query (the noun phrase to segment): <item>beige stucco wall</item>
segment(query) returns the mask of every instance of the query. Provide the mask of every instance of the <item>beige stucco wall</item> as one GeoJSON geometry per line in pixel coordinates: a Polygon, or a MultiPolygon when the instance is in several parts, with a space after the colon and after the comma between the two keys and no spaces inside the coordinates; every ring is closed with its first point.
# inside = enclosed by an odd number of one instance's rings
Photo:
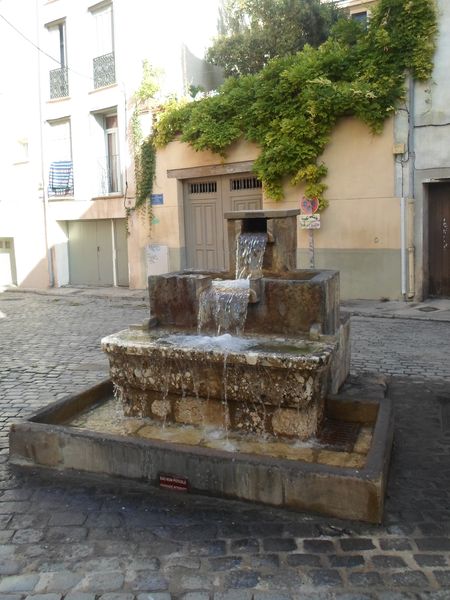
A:
{"type": "MultiPolygon", "coordinates": [[[[353,118],[341,119],[336,127],[322,158],[328,168],[326,196],[330,205],[322,214],[322,228],[314,233],[317,262],[322,267],[340,268],[340,263],[346,271],[355,269],[351,277],[344,273],[342,297],[398,297],[400,275],[397,279],[397,257],[400,246],[400,216],[399,199],[395,197],[395,160],[392,152],[393,138],[393,118],[387,122],[381,134],[375,135],[361,122],[353,118]],[[370,271],[385,271],[386,277],[373,277],[370,271]],[[386,263],[394,265],[388,273],[385,268],[386,263]]],[[[164,206],[153,207],[157,223],[152,228],[151,239],[156,243],[166,244],[181,251],[184,245],[183,205],[182,186],[179,181],[167,177],[168,170],[253,160],[258,156],[258,147],[241,141],[231,148],[225,160],[209,152],[196,152],[187,145],[177,142],[173,142],[158,152],[155,192],[164,194],[164,206]]],[[[265,197],[263,205],[267,208],[298,208],[303,192],[303,186],[293,187],[286,181],[284,201],[276,203],[265,197]]],[[[308,233],[298,228],[299,262],[304,263],[308,246],[308,233]]],[[[179,268],[175,263],[170,268],[179,268]]]]}

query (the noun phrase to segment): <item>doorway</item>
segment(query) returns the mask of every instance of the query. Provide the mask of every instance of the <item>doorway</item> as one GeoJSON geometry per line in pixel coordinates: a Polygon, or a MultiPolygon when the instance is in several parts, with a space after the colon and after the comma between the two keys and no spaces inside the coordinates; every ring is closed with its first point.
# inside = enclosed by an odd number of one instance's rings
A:
{"type": "Polygon", "coordinates": [[[244,174],[192,179],[184,182],[186,251],[187,269],[204,270],[222,270],[228,268],[228,243],[224,213],[230,211],[262,209],[262,184],[252,172],[244,174]]]}
{"type": "Polygon", "coordinates": [[[439,297],[450,297],[450,182],[443,182],[430,185],[429,192],[429,227],[428,231],[429,249],[429,295],[439,297]]]}

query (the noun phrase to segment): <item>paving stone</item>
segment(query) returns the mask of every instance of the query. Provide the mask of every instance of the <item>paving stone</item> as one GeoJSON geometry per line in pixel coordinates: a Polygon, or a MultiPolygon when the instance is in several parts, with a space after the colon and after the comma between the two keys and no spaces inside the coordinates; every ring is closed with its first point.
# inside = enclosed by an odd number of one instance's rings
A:
{"type": "Polygon", "coordinates": [[[13,575],[17,574],[21,571],[23,566],[23,562],[15,559],[0,558],[0,575],[13,575]]]}
{"type": "Polygon", "coordinates": [[[51,526],[73,526],[82,525],[86,522],[87,517],[86,513],[82,513],[74,511],[69,511],[65,512],[55,512],[50,515],[49,524],[51,526]]]}
{"type": "Polygon", "coordinates": [[[290,538],[269,538],[263,540],[263,546],[265,551],[273,552],[274,551],[283,552],[287,552],[292,551],[297,549],[297,545],[294,539],[290,538]]]}
{"type": "Polygon", "coordinates": [[[336,592],[334,596],[333,600],[373,600],[374,596],[370,594],[366,593],[345,592],[339,593],[341,592],[336,592]]]}
{"type": "MultiPolygon", "coordinates": [[[[170,556],[164,559],[164,569],[169,569],[175,567],[182,567],[182,568],[195,570],[200,568],[201,564],[200,559],[196,557],[186,556],[170,556]]],[[[155,565],[155,571],[157,568],[156,563],[152,563],[155,565]]],[[[136,568],[132,564],[130,568],[136,568]]]]}
{"type": "Polygon", "coordinates": [[[93,593],[73,592],[69,592],[64,596],[64,600],[95,600],[96,595],[93,593]]]}
{"type": "Polygon", "coordinates": [[[360,555],[330,555],[328,559],[332,567],[340,567],[351,568],[361,566],[365,564],[364,558],[360,555]]]}
{"type": "Polygon", "coordinates": [[[20,529],[15,532],[13,537],[11,541],[17,544],[32,544],[40,541],[43,537],[43,531],[36,529],[20,529]]]}
{"type": "Polygon", "coordinates": [[[446,551],[450,550],[450,538],[446,537],[433,537],[431,538],[420,538],[415,540],[418,548],[421,551],[446,551]]]}
{"type": "Polygon", "coordinates": [[[318,567],[322,566],[321,557],[317,555],[311,554],[307,554],[295,553],[287,556],[286,559],[287,564],[291,566],[297,566],[318,567]]]}
{"type": "Polygon", "coordinates": [[[61,600],[62,596],[62,594],[54,593],[49,593],[45,594],[38,594],[28,595],[25,600],[61,600]]]}
{"type": "Polygon", "coordinates": [[[214,593],[214,600],[252,600],[253,596],[253,592],[245,590],[230,590],[223,592],[218,592],[214,593]]]}
{"type": "Polygon", "coordinates": [[[384,539],[379,539],[380,549],[387,551],[402,551],[411,550],[412,548],[411,542],[406,538],[388,538],[384,539]]]}
{"type": "Polygon", "coordinates": [[[242,539],[238,540],[232,540],[231,545],[231,552],[241,553],[254,552],[259,552],[259,541],[256,539],[242,539]]]}
{"type": "Polygon", "coordinates": [[[329,540],[313,539],[306,540],[306,538],[303,542],[303,546],[305,551],[311,553],[335,553],[336,549],[333,542],[329,540]]]}
{"type": "Polygon", "coordinates": [[[362,538],[343,538],[345,539],[340,539],[340,543],[341,547],[344,552],[358,552],[375,549],[375,547],[372,540],[367,538],[366,539],[362,538]]]}
{"type": "Polygon", "coordinates": [[[238,570],[230,573],[226,578],[226,587],[233,589],[234,588],[251,588],[255,587],[258,583],[260,576],[260,572],[256,571],[250,571],[238,570]]]}
{"type": "Polygon", "coordinates": [[[124,580],[124,575],[120,572],[94,572],[85,575],[75,589],[75,591],[80,591],[104,593],[110,591],[117,591],[122,587],[124,580]]]}
{"type": "Polygon", "coordinates": [[[127,581],[127,587],[134,591],[164,591],[168,589],[168,582],[166,578],[152,571],[146,572],[138,571],[132,579],[127,581]]]}
{"type": "Polygon", "coordinates": [[[318,569],[309,571],[309,576],[313,584],[319,586],[337,586],[342,584],[342,579],[338,571],[333,569],[318,569]]]}
{"type": "Polygon", "coordinates": [[[47,542],[66,543],[75,543],[83,541],[87,535],[87,529],[79,527],[49,527],[45,538],[47,542]]]}
{"type": "Polygon", "coordinates": [[[442,586],[448,588],[450,588],[450,570],[445,570],[440,571],[436,570],[437,571],[433,571],[433,573],[438,583],[442,586]]]}
{"type": "Polygon", "coordinates": [[[197,592],[188,592],[179,597],[182,600],[210,600],[210,596],[209,592],[201,592],[195,591],[197,592]]]}
{"type": "Polygon", "coordinates": [[[145,593],[141,593],[137,595],[137,600],[171,600],[172,597],[170,593],[166,592],[149,592],[145,593]]]}
{"type": "Polygon", "coordinates": [[[141,593],[137,595],[137,600],[171,600],[172,597],[170,593],[166,592],[150,592],[146,593],[141,593]]]}
{"type": "Polygon", "coordinates": [[[228,571],[232,569],[236,568],[240,565],[242,561],[242,557],[231,556],[222,557],[209,559],[209,563],[211,571],[228,571]]]}
{"type": "Polygon", "coordinates": [[[402,557],[387,555],[377,555],[371,557],[372,562],[375,567],[383,569],[396,568],[402,568],[407,566],[405,562],[402,557]]]}
{"type": "Polygon", "coordinates": [[[0,592],[20,592],[33,591],[39,579],[39,575],[35,574],[20,574],[22,575],[5,576],[0,582],[0,592]]]}
{"type": "Polygon", "coordinates": [[[108,592],[110,593],[102,594],[99,598],[99,600],[134,600],[135,597],[133,593],[108,592]]]}
{"type": "Polygon", "coordinates": [[[191,544],[189,552],[190,554],[196,556],[220,556],[226,554],[226,542],[222,540],[206,542],[199,544],[191,544]]]}
{"type": "Polygon", "coordinates": [[[247,564],[253,569],[257,570],[261,568],[278,568],[280,564],[280,560],[278,555],[274,554],[255,555],[249,554],[245,558],[247,564]]]}
{"type": "Polygon", "coordinates": [[[414,558],[419,567],[447,566],[448,564],[447,559],[445,555],[433,554],[414,554],[414,558]]]}
{"type": "Polygon", "coordinates": [[[292,596],[289,594],[280,593],[276,592],[255,592],[253,596],[253,600],[292,600],[292,596]]]}
{"type": "Polygon", "coordinates": [[[404,571],[391,574],[390,579],[395,586],[411,587],[421,589],[423,589],[430,584],[427,578],[422,572],[418,571],[404,571]]]}
{"type": "Polygon", "coordinates": [[[58,591],[65,592],[76,586],[82,580],[82,575],[68,571],[59,571],[55,572],[50,572],[41,574],[39,581],[35,588],[35,591],[41,593],[56,592],[58,591]]]}
{"type": "Polygon", "coordinates": [[[349,576],[349,580],[351,584],[357,586],[366,588],[370,588],[373,586],[380,586],[382,583],[382,579],[379,573],[375,572],[364,572],[360,573],[351,573],[349,576]]]}

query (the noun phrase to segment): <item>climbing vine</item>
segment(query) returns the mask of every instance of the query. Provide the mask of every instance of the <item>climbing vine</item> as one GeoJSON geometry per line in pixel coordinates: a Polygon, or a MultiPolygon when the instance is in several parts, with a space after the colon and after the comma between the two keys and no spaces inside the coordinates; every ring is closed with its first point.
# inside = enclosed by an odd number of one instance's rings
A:
{"type": "Polygon", "coordinates": [[[336,24],[329,39],[317,49],[307,46],[297,54],[272,61],[257,74],[227,79],[217,94],[188,103],[171,103],[165,107],[157,123],[153,141],[156,147],[162,147],[176,138],[188,143],[196,150],[209,150],[224,157],[230,145],[241,138],[257,143],[262,151],[254,164],[254,171],[262,181],[267,195],[276,201],[283,198],[282,181],[288,176],[292,184],[305,183],[305,195],[319,198],[321,210],[327,206],[325,196],[327,167],[319,161],[338,119],[345,116],[356,116],[368,125],[373,132],[380,132],[387,117],[392,114],[405,93],[405,81],[408,73],[417,80],[426,80],[431,75],[437,25],[434,0],[380,0],[372,14],[367,28],[356,22],[344,19],[336,24]]]}
{"type": "Polygon", "coordinates": [[[149,111],[153,108],[155,96],[159,89],[158,80],[159,74],[147,61],[143,60],[143,74],[140,86],[133,96],[134,109],[130,121],[131,144],[134,162],[136,195],[134,207],[126,209],[128,218],[133,210],[148,211],[150,220],[152,219],[151,200],[156,162],[156,149],[153,139],[153,135],[144,138],[140,118],[143,113],[149,111]]]}

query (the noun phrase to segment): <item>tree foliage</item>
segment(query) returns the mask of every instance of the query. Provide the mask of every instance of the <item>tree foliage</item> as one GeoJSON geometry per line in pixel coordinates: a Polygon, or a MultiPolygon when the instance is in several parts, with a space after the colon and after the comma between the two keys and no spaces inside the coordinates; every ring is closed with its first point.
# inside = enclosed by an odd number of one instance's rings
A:
{"type": "Polygon", "coordinates": [[[215,96],[177,106],[173,104],[160,118],[154,136],[155,145],[162,146],[179,136],[180,140],[188,143],[196,150],[209,150],[224,156],[229,146],[240,138],[257,143],[262,151],[254,164],[254,171],[262,181],[267,195],[275,200],[283,198],[282,181],[287,175],[293,184],[306,182],[306,195],[319,197],[321,210],[327,205],[324,199],[326,166],[318,162],[339,117],[354,115],[376,132],[380,131],[386,118],[392,114],[405,92],[405,77],[408,72],[417,79],[424,80],[431,75],[436,27],[434,0],[380,0],[366,29],[352,21],[338,22],[330,38],[316,50],[309,45],[297,54],[272,60],[257,74],[228,78],[215,96]]]}
{"type": "Polygon", "coordinates": [[[227,76],[241,75],[255,73],[263,68],[270,59],[295,53],[303,48],[306,43],[316,47],[326,40],[329,34],[331,25],[337,20],[339,12],[334,4],[321,4],[320,0],[225,0],[219,23],[220,33],[207,53],[207,61],[223,68],[227,76]]]}

